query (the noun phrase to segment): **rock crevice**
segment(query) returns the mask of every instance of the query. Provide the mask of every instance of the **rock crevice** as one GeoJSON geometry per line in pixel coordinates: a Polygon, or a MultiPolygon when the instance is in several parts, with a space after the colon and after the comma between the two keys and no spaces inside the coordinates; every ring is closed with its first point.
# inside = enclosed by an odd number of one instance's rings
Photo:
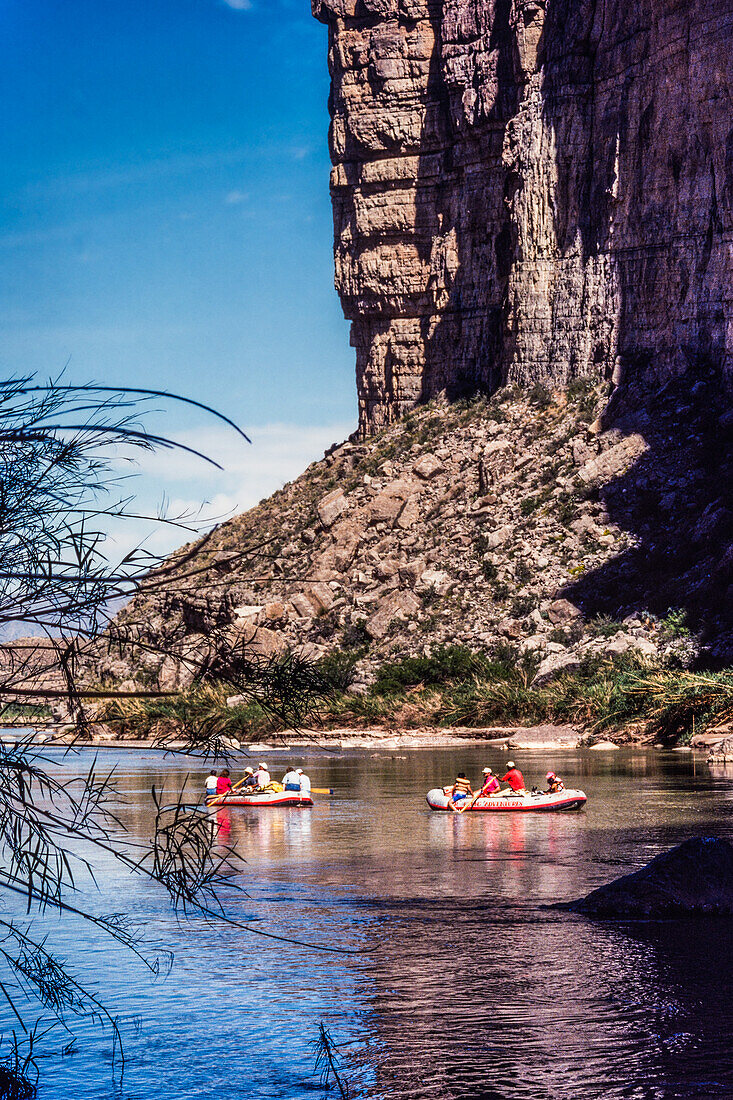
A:
{"type": "Polygon", "coordinates": [[[329,26],[336,281],[346,315],[352,320],[362,432],[374,431],[431,396],[491,391],[506,380],[558,386],[585,374],[621,382],[641,371],[675,375],[704,363],[726,372],[731,360],[731,233],[733,217],[733,12],[728,0],[641,0],[636,5],[588,0],[313,0],[314,14],[329,26]]]}

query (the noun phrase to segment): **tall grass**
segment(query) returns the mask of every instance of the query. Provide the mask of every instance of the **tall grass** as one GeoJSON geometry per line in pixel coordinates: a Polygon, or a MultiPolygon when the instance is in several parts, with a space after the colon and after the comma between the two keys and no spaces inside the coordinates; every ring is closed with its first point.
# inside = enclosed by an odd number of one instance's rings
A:
{"type": "MultiPolygon", "coordinates": [[[[409,658],[384,665],[367,695],[354,696],[338,687],[324,702],[313,725],[362,727],[386,725],[407,729],[423,726],[472,727],[548,724],[573,724],[594,733],[617,731],[633,726],[642,729],[650,738],[667,743],[686,743],[694,731],[733,720],[733,671],[698,673],[662,668],[631,654],[611,659],[592,658],[541,686],[533,687],[534,662],[505,653],[493,660],[453,646],[425,658],[409,658]]],[[[264,733],[276,733],[284,728],[277,718],[254,703],[230,708],[225,700],[234,693],[230,684],[213,682],[197,686],[170,699],[138,701],[126,699],[109,701],[99,715],[99,720],[116,726],[123,735],[134,737],[155,736],[157,730],[190,727],[205,729],[210,736],[242,739],[264,733]]]]}

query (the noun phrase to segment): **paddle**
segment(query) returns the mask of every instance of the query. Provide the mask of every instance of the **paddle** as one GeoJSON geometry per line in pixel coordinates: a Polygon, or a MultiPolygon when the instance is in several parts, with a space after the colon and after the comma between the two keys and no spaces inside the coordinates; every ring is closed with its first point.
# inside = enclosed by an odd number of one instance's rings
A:
{"type": "Polygon", "coordinates": [[[335,793],[334,788],[311,788],[313,794],[314,793],[323,794],[327,794],[331,795],[335,793]]]}

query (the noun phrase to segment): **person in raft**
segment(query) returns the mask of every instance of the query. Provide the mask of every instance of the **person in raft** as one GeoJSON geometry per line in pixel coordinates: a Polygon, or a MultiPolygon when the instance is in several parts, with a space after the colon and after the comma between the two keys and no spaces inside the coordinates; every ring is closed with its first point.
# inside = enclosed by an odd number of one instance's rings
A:
{"type": "Polygon", "coordinates": [[[216,791],[216,795],[226,795],[232,790],[232,783],[230,777],[229,769],[223,769],[220,774],[217,780],[216,791]]]}
{"type": "Polygon", "coordinates": [[[255,777],[253,767],[247,767],[245,770],[243,784],[244,788],[248,788],[252,789],[256,787],[257,783],[255,777]]]}
{"type": "Polygon", "coordinates": [[[311,785],[311,781],[308,775],[301,768],[297,768],[297,773],[299,781],[299,789],[301,794],[310,796],[312,788],[311,785]]]}
{"type": "Polygon", "coordinates": [[[216,795],[218,778],[213,768],[205,780],[205,789],[207,797],[211,797],[216,795]]]}
{"type": "Polygon", "coordinates": [[[448,797],[448,808],[452,810],[456,810],[459,803],[466,799],[474,793],[464,772],[459,772],[453,785],[444,789],[448,797]]]}
{"type": "Polygon", "coordinates": [[[483,784],[480,791],[474,795],[471,800],[465,799],[459,809],[462,812],[473,807],[478,798],[491,796],[499,792],[500,788],[500,784],[490,767],[483,768],[483,784]]]}
{"type": "MultiPolygon", "coordinates": [[[[501,783],[508,783],[512,794],[522,794],[526,793],[525,782],[522,774],[513,761],[507,761],[507,773],[500,780],[501,783]]],[[[504,794],[509,794],[509,791],[505,791],[504,794]]]]}
{"type": "Polygon", "coordinates": [[[300,777],[298,771],[289,766],[284,776],[283,775],[282,783],[285,791],[300,792],[301,787],[300,782],[300,777]]]}
{"type": "Polygon", "coordinates": [[[264,788],[270,784],[271,778],[267,764],[261,761],[255,774],[254,772],[257,787],[264,788]]]}
{"type": "Polygon", "coordinates": [[[552,794],[559,793],[565,789],[563,780],[559,777],[553,771],[549,771],[546,776],[546,780],[548,785],[546,791],[543,793],[552,794]]]}

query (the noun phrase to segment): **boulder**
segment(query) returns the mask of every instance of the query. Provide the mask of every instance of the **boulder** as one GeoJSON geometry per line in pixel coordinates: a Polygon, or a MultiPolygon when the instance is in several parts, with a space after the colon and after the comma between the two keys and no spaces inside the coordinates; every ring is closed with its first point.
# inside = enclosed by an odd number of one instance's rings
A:
{"type": "Polygon", "coordinates": [[[562,907],[590,916],[625,919],[669,918],[690,915],[733,915],[733,845],[725,839],[709,837],[690,839],[669,851],[658,856],[642,869],[622,877],[593,891],[584,898],[562,907]]]}
{"type": "Polygon", "coordinates": [[[264,617],[266,621],[279,621],[287,618],[287,607],[282,601],[273,601],[265,604],[264,611],[264,617]]]}
{"type": "Polygon", "coordinates": [[[396,523],[397,527],[403,530],[407,530],[415,524],[420,518],[420,510],[417,501],[413,499],[406,502],[397,518],[396,523]]]}
{"type": "Polygon", "coordinates": [[[376,611],[367,621],[365,627],[368,634],[375,640],[381,639],[387,632],[391,623],[397,618],[411,618],[419,612],[421,607],[420,601],[412,592],[405,591],[390,593],[381,600],[376,611]]]}
{"type": "Polygon", "coordinates": [[[316,614],[322,614],[328,612],[334,606],[334,597],[330,588],[327,584],[318,582],[310,585],[304,590],[304,594],[315,609],[316,614]]]}
{"type": "Polygon", "coordinates": [[[443,469],[443,463],[434,455],[429,453],[424,455],[417,461],[413,467],[413,473],[424,480],[430,480],[439,474],[443,469]]]}
{"type": "Polygon", "coordinates": [[[539,687],[551,681],[564,672],[580,667],[582,659],[578,653],[566,651],[562,653],[551,653],[543,659],[536,673],[531,682],[531,687],[539,687]]]}
{"type": "Polygon", "coordinates": [[[572,621],[581,617],[582,613],[577,607],[565,599],[557,599],[548,605],[547,609],[547,615],[550,622],[555,625],[572,621]]]}
{"type": "Polygon", "coordinates": [[[320,521],[325,528],[330,528],[341,515],[348,509],[349,505],[348,501],[342,489],[336,489],[325,495],[318,503],[316,508],[320,521]]]}
{"type": "Polygon", "coordinates": [[[453,586],[453,580],[449,573],[442,570],[428,568],[422,573],[416,586],[416,591],[423,594],[431,590],[439,596],[445,596],[453,586]]]}
{"type": "Polygon", "coordinates": [[[604,484],[623,473],[649,448],[642,435],[632,434],[587,462],[578,471],[578,478],[585,484],[604,484]]]}

